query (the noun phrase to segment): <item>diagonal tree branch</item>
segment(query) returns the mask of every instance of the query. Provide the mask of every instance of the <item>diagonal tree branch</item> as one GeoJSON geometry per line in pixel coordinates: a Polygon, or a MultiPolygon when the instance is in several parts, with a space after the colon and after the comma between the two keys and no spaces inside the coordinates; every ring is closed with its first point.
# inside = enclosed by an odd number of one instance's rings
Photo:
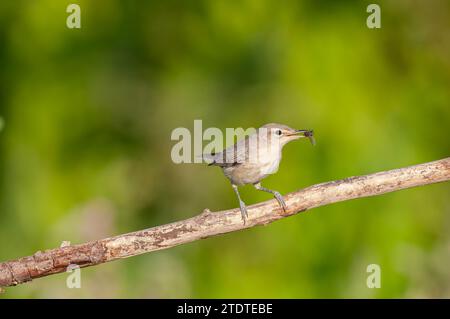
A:
{"type": "Polygon", "coordinates": [[[235,209],[217,212],[211,212],[207,209],[200,215],[184,220],[139,231],[72,246],[64,246],[42,252],[38,251],[34,255],[0,263],[0,287],[17,285],[41,277],[66,271],[68,266],[76,264],[81,267],[91,266],[115,260],[158,250],[170,248],[178,245],[221,234],[270,223],[279,219],[313,208],[337,202],[363,197],[374,196],[407,188],[450,180],[450,157],[440,160],[413,166],[319,184],[288,194],[285,198],[288,209],[287,213],[282,211],[275,200],[271,200],[248,207],[249,218],[246,224],[242,223],[240,209],[235,209]]]}

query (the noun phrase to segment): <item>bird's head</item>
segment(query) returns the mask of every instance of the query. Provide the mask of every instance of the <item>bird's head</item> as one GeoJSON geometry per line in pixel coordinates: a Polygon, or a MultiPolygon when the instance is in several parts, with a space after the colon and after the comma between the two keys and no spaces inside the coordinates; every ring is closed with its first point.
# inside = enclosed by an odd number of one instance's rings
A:
{"type": "Polygon", "coordinates": [[[308,137],[313,146],[315,145],[315,141],[314,137],[313,130],[299,129],[301,130],[291,128],[291,127],[281,124],[275,123],[271,123],[265,125],[260,128],[260,132],[265,132],[269,138],[278,142],[283,146],[289,142],[301,138],[308,137]]]}

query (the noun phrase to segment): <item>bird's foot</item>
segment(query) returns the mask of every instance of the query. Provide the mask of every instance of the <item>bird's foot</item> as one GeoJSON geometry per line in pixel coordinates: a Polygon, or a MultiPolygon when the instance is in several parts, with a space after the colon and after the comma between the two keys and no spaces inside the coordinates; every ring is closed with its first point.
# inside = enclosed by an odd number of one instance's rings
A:
{"type": "Polygon", "coordinates": [[[284,200],[282,195],[279,192],[275,191],[274,194],[275,197],[279,203],[285,213],[287,210],[287,206],[284,200]]]}
{"type": "Polygon", "coordinates": [[[240,206],[240,208],[242,219],[245,226],[246,222],[246,221],[248,217],[248,214],[245,203],[242,201],[239,202],[240,206]]]}

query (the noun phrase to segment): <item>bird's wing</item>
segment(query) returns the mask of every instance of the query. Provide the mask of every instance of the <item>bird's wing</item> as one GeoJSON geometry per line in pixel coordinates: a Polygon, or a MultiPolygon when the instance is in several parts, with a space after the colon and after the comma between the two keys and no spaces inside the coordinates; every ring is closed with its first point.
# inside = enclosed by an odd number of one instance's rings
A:
{"type": "Polygon", "coordinates": [[[222,167],[226,167],[235,166],[240,164],[248,160],[251,146],[251,142],[257,135],[253,134],[242,139],[233,145],[225,149],[221,152],[213,154],[204,154],[204,158],[206,159],[211,163],[208,165],[214,165],[222,167]]]}

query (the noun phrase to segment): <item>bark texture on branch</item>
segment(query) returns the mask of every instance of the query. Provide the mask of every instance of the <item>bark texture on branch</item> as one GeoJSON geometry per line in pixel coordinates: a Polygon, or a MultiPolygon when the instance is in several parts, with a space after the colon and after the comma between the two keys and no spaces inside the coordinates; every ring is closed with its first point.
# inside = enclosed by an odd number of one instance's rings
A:
{"type": "Polygon", "coordinates": [[[12,286],[26,282],[36,278],[66,271],[69,265],[77,265],[81,267],[91,266],[119,259],[168,248],[212,236],[270,223],[279,219],[313,208],[337,202],[358,198],[378,195],[407,188],[450,180],[450,157],[444,159],[428,163],[361,176],[352,177],[315,185],[289,194],[284,196],[288,209],[287,213],[282,211],[274,199],[247,207],[249,217],[246,224],[242,223],[240,210],[236,209],[214,212],[207,210],[197,216],[184,220],[139,231],[77,245],[60,247],[42,252],[38,251],[34,255],[0,263],[0,287],[12,286]]]}

